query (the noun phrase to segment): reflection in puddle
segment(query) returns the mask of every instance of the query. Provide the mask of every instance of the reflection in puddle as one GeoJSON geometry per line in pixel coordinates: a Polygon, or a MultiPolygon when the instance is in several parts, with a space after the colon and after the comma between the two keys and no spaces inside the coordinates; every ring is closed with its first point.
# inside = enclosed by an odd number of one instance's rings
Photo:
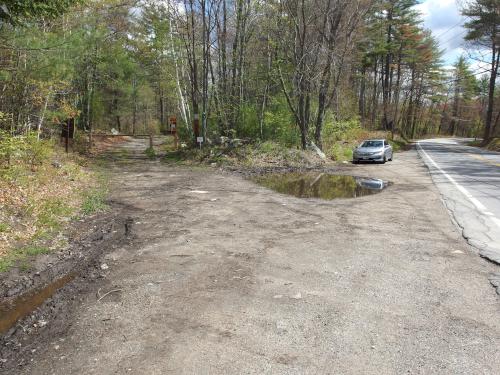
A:
{"type": "Polygon", "coordinates": [[[329,200],[340,198],[352,198],[375,194],[380,192],[389,184],[383,180],[342,175],[333,175],[322,173],[279,173],[275,174],[270,174],[254,177],[252,180],[260,185],[278,192],[301,198],[319,198],[329,200]]]}
{"type": "Polygon", "coordinates": [[[70,274],[61,278],[39,290],[24,295],[18,298],[11,303],[4,303],[0,304],[0,335],[8,331],[18,320],[27,316],[38,307],[42,305],[44,301],[52,296],[56,291],[75,278],[76,274],[70,274]]]}

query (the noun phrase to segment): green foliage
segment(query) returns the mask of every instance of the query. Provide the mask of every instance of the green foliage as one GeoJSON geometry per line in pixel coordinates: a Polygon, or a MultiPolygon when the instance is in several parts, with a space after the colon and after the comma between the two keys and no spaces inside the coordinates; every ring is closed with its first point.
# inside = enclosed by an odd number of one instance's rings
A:
{"type": "Polygon", "coordinates": [[[3,0],[0,9],[0,20],[14,24],[18,24],[27,20],[48,17],[55,17],[63,13],[71,6],[82,2],[82,0],[3,0]]]}
{"type": "Polygon", "coordinates": [[[354,118],[349,120],[339,121],[327,120],[323,128],[323,133],[322,135],[325,143],[331,142],[342,141],[350,141],[358,139],[363,131],[361,127],[360,122],[358,118],[354,118]]]}
{"type": "Polygon", "coordinates": [[[462,11],[463,16],[467,17],[468,21],[464,25],[468,32],[465,37],[466,40],[473,41],[481,45],[491,46],[492,43],[496,43],[495,38],[498,34],[498,28],[500,25],[500,15],[497,0],[475,0],[467,3],[465,7],[462,11]]]}
{"type": "Polygon", "coordinates": [[[352,146],[348,144],[343,144],[335,143],[331,149],[329,153],[329,155],[333,160],[338,161],[347,161],[352,160],[353,152],[352,146]]]}
{"type": "Polygon", "coordinates": [[[0,168],[6,168],[10,167],[16,157],[21,155],[23,147],[23,142],[21,137],[15,137],[11,136],[8,132],[0,130],[0,168]]]}
{"type": "Polygon", "coordinates": [[[259,124],[258,113],[254,105],[248,103],[241,106],[240,110],[240,114],[238,124],[238,137],[246,137],[254,139],[260,138],[260,133],[259,124]]]}
{"type": "Polygon", "coordinates": [[[155,149],[152,147],[148,147],[144,152],[148,157],[150,159],[155,159],[157,155],[156,154],[155,149]]]}
{"type": "Polygon", "coordinates": [[[32,168],[34,168],[41,165],[51,157],[53,153],[53,145],[51,141],[45,140],[39,140],[35,132],[30,132],[24,139],[22,151],[23,151],[23,161],[27,164],[32,168]]]}
{"type": "Polygon", "coordinates": [[[0,169],[3,169],[2,174],[4,175],[9,172],[9,169],[16,165],[21,164],[25,165],[32,169],[33,169],[41,165],[48,160],[49,160],[53,153],[53,143],[47,140],[38,140],[36,133],[32,132],[22,136],[12,136],[8,133],[4,131],[0,131],[0,169]]]}
{"type": "Polygon", "coordinates": [[[290,112],[288,105],[284,96],[281,95],[271,98],[271,102],[264,114],[264,125],[263,127],[264,139],[270,139],[287,146],[295,146],[300,144],[300,133],[290,112]]]}

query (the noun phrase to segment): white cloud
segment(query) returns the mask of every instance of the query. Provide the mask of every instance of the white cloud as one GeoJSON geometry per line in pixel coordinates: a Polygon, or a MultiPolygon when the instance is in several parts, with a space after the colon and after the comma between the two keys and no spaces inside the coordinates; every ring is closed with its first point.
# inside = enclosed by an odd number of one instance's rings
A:
{"type": "Polygon", "coordinates": [[[414,7],[423,15],[424,27],[431,30],[433,34],[439,40],[440,48],[444,51],[443,58],[445,64],[453,64],[460,55],[464,53],[463,47],[464,39],[466,32],[462,26],[466,19],[461,15],[459,6],[455,0],[426,0],[414,7]]]}

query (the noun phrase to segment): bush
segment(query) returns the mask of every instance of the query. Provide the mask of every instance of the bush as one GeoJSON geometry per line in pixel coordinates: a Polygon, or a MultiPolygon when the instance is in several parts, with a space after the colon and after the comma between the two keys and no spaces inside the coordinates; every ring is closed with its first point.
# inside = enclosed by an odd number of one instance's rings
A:
{"type": "Polygon", "coordinates": [[[12,136],[6,132],[0,132],[0,166],[4,169],[8,169],[14,165],[19,164],[23,164],[33,169],[41,165],[50,158],[53,152],[53,142],[46,140],[38,140],[36,133],[31,132],[24,136],[12,136]]]}
{"type": "Polygon", "coordinates": [[[9,168],[13,164],[15,159],[21,154],[23,146],[22,138],[18,137],[12,137],[9,133],[4,131],[0,131],[0,167],[5,168],[9,168]]]}
{"type": "Polygon", "coordinates": [[[155,159],[156,157],[156,153],[154,149],[155,148],[149,147],[143,152],[148,156],[149,159],[155,159]]]}
{"type": "Polygon", "coordinates": [[[300,132],[291,113],[285,98],[281,95],[271,99],[267,110],[264,114],[264,123],[263,127],[264,139],[271,139],[289,147],[300,145],[300,132]]]}
{"type": "Polygon", "coordinates": [[[45,140],[38,140],[36,133],[32,132],[25,137],[24,136],[23,145],[23,151],[22,155],[23,161],[33,169],[41,165],[52,156],[53,150],[53,145],[51,141],[45,140]]]}

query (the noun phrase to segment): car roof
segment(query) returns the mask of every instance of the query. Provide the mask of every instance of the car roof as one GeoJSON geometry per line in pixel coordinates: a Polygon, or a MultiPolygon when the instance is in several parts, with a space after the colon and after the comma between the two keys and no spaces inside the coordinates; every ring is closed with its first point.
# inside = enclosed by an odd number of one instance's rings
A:
{"type": "Polygon", "coordinates": [[[367,141],[385,141],[385,139],[366,139],[368,140],[364,140],[367,141]]]}

